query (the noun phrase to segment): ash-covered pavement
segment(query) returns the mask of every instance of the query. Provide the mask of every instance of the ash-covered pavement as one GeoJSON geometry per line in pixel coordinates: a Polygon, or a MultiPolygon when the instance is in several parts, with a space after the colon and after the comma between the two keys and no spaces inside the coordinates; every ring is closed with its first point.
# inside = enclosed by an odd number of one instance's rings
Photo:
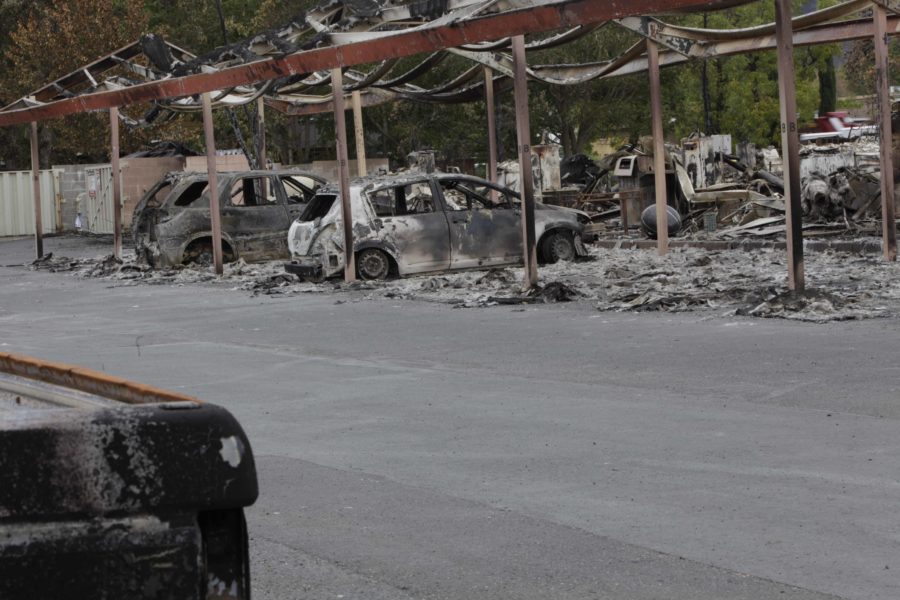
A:
{"type": "MultiPolygon", "coordinates": [[[[808,599],[895,600],[900,596],[900,525],[897,518],[900,442],[900,322],[889,293],[893,268],[872,257],[856,257],[888,286],[879,290],[847,276],[847,294],[872,295],[875,319],[813,323],[732,315],[736,305],[688,305],[689,311],[598,310],[603,296],[664,288],[675,265],[696,260],[686,252],[660,260],[651,252],[615,252],[588,263],[542,268],[542,282],[556,299],[569,287],[586,295],[563,304],[493,304],[520,295],[517,270],[461,273],[347,287],[338,282],[318,285],[281,281],[278,266],[234,266],[230,277],[217,280],[205,269],[150,273],[100,259],[110,248],[108,240],[47,238],[47,250],[87,262],[56,260],[61,273],[31,268],[31,241],[0,241],[0,276],[0,349],[80,365],[199,397],[232,410],[248,433],[258,465],[261,496],[248,513],[254,597],[261,600],[513,599],[708,600],[808,599]],[[607,278],[628,282],[621,293],[603,284],[607,278]]],[[[733,289],[782,284],[785,270],[779,256],[751,254],[757,273],[746,273],[752,260],[734,253],[727,280],[711,264],[691,266],[695,278],[712,277],[733,289]]],[[[809,255],[810,282],[831,272],[809,255]]]]}
{"type": "Polygon", "coordinates": [[[206,283],[266,295],[331,294],[337,302],[355,302],[378,298],[443,302],[463,309],[515,304],[573,302],[589,304],[601,311],[637,312],[650,311],[709,311],[722,316],[774,317],[814,322],[884,317],[900,313],[900,263],[885,263],[879,255],[828,251],[806,254],[807,293],[791,294],[786,287],[786,259],[784,251],[770,249],[715,251],[678,247],[662,258],[652,251],[592,248],[589,258],[576,262],[540,267],[541,288],[522,291],[522,269],[506,268],[425,275],[381,282],[358,282],[348,285],[336,280],[318,284],[304,282],[283,270],[283,260],[259,264],[227,263],[223,277],[217,278],[208,266],[191,265],[183,268],[157,270],[135,263],[129,252],[121,265],[109,255],[71,257],[59,254],[32,264],[32,268],[107,279],[122,285],[172,285],[206,283]]]}

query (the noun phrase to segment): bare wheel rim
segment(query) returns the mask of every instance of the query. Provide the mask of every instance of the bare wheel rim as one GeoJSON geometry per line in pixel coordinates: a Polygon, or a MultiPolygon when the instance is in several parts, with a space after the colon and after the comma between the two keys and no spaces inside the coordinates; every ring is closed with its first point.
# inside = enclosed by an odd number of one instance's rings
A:
{"type": "Polygon", "coordinates": [[[359,270],[362,277],[366,279],[382,279],[386,277],[389,271],[389,265],[387,257],[383,252],[373,249],[362,251],[359,257],[359,270]]]}
{"type": "Polygon", "coordinates": [[[549,249],[549,258],[554,262],[562,260],[567,261],[574,259],[574,246],[571,240],[563,234],[555,233],[550,240],[549,249]]]}

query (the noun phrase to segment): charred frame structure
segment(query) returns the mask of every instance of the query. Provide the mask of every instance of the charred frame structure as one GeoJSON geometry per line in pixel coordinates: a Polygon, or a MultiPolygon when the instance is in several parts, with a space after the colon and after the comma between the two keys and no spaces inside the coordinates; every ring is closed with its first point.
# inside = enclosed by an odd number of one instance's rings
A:
{"type": "MultiPolygon", "coordinates": [[[[896,3],[888,0],[852,0],[800,17],[791,18],[789,0],[762,0],[775,2],[777,23],[741,30],[725,31],[676,27],[649,16],[717,9],[746,4],[751,0],[634,0],[630,1],[568,0],[535,3],[524,0],[448,0],[441,10],[430,11],[418,4],[330,2],[299,16],[283,27],[198,57],[151,35],[52,83],[0,111],[0,127],[32,122],[32,145],[35,150],[37,121],[107,108],[115,119],[120,108],[151,101],[153,109],[142,118],[121,117],[128,125],[139,126],[183,112],[264,101],[272,107],[292,115],[340,112],[338,138],[343,140],[343,156],[338,156],[341,182],[349,179],[343,111],[345,93],[352,96],[355,117],[363,107],[397,99],[441,102],[492,101],[494,84],[511,78],[516,89],[520,163],[528,158],[530,134],[520,103],[526,97],[525,78],[569,86],[593,79],[648,71],[652,89],[662,67],[691,60],[778,48],[786,180],[789,269],[788,278],[790,289],[804,289],[802,238],[800,234],[799,194],[793,166],[798,164],[792,59],[792,46],[871,38],[876,42],[878,96],[881,109],[882,173],[892,174],[891,131],[887,69],[887,36],[900,33],[896,3]],[[572,41],[606,23],[613,23],[645,38],[621,56],[608,62],[574,65],[526,66],[525,49],[541,49],[572,41]],[[452,81],[432,89],[421,89],[409,83],[448,53],[469,58],[475,65],[452,81]],[[423,62],[399,76],[391,74],[398,58],[427,53],[423,62]],[[559,30],[565,31],[526,45],[521,36],[559,30]],[[116,69],[130,76],[113,76],[100,85],[93,76],[116,69]],[[871,7],[874,18],[847,20],[852,16],[871,7]],[[353,66],[377,63],[370,72],[356,71],[353,66]],[[143,54],[150,66],[135,62],[143,54]]],[[[523,186],[522,228],[526,286],[537,282],[529,258],[535,255],[533,212],[527,209],[534,199],[527,186],[523,186]]],[[[893,209],[893,182],[882,176],[885,259],[896,260],[896,239],[893,209]]],[[[655,148],[662,147],[661,97],[652,93],[655,148]]],[[[352,279],[352,231],[348,231],[345,241],[348,256],[346,278],[352,279]]],[[[42,256],[40,215],[37,211],[36,250],[42,256]]],[[[209,150],[214,147],[210,121],[204,118],[209,150]]],[[[121,246],[120,224],[116,226],[116,254],[121,246]]],[[[659,252],[666,252],[666,236],[659,236],[659,252]]],[[[221,257],[220,240],[214,236],[214,253],[221,257]]],[[[210,180],[214,178],[215,162],[209,153],[210,180]]],[[[118,146],[116,127],[112,147],[118,146]]],[[[349,214],[344,215],[345,226],[351,223],[349,214]]],[[[489,164],[496,158],[492,147],[489,164]]]]}

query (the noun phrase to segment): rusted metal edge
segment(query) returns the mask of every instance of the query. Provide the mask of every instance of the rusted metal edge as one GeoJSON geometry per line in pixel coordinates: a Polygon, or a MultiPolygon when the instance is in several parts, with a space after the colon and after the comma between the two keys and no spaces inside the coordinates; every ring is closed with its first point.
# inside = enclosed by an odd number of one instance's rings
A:
{"type": "Polygon", "coordinates": [[[599,2],[595,0],[574,0],[543,5],[431,27],[425,27],[351,44],[312,49],[277,59],[270,59],[233,67],[212,73],[205,73],[141,84],[126,89],[100,92],[52,102],[41,106],[0,113],[0,123],[3,127],[79,113],[135,104],[163,98],[177,98],[284,77],[402,57],[481,42],[503,37],[533,33],[645,14],[659,14],[669,11],[696,8],[712,9],[721,3],[696,0],[631,0],[627,2],[599,2]]]}
{"type": "Polygon", "coordinates": [[[183,402],[199,403],[199,400],[193,397],[130,381],[86,368],[3,352],[0,352],[0,371],[26,378],[67,387],[129,404],[141,404],[183,402]]]}

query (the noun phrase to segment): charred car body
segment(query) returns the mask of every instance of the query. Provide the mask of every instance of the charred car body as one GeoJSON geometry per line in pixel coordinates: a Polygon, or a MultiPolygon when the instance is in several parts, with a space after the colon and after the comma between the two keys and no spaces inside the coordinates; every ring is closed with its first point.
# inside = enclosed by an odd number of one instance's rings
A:
{"type": "MultiPolygon", "coordinates": [[[[353,218],[354,249],[359,276],[365,279],[378,279],[424,272],[519,264],[522,259],[521,212],[517,193],[476,177],[452,174],[417,174],[412,175],[361,179],[350,184],[350,201],[353,218]]],[[[319,191],[299,219],[292,224],[288,236],[288,244],[293,260],[285,265],[287,271],[312,280],[321,280],[343,271],[343,230],[338,189],[330,185],[319,191]]],[[[547,264],[586,254],[581,238],[588,216],[576,210],[536,203],[535,222],[539,259],[547,264]]]]}
{"type": "MultiPolygon", "coordinates": [[[[326,183],[322,178],[303,171],[288,170],[219,173],[217,179],[221,218],[223,255],[226,262],[242,258],[248,262],[288,257],[286,234],[292,221],[300,215],[319,187],[326,183]]],[[[137,255],[153,266],[167,267],[211,257],[212,242],[208,178],[205,173],[187,172],[173,172],[168,174],[147,192],[136,207],[132,227],[137,255]]]]}

